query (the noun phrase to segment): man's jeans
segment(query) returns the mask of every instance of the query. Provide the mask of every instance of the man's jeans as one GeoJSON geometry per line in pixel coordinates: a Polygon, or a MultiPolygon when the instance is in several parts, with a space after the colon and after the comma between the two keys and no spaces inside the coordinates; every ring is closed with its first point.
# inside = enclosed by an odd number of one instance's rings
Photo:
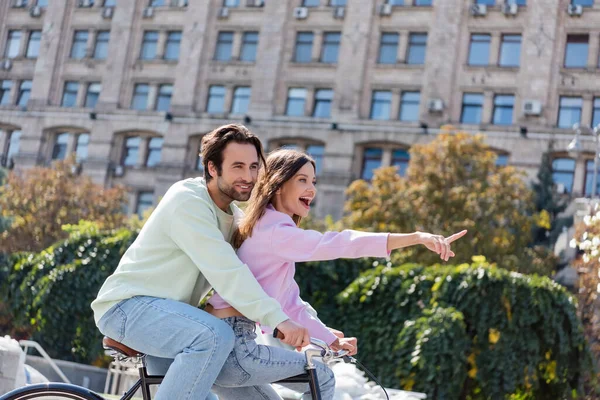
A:
{"type": "MultiPolygon", "coordinates": [[[[235,345],[215,383],[213,390],[222,400],[239,400],[262,399],[267,400],[280,399],[276,392],[270,387],[269,383],[305,373],[306,361],[305,354],[277,347],[258,345],[255,340],[257,336],[255,332],[256,326],[255,322],[243,317],[230,317],[224,319],[233,329],[235,336],[235,345]]],[[[334,375],[330,368],[320,362],[315,361],[322,400],[333,399],[335,387],[335,380],[334,375]]],[[[308,391],[308,384],[284,384],[294,390],[304,392],[308,391]]],[[[310,398],[310,395],[304,397],[310,398]]]]}
{"type": "Polygon", "coordinates": [[[122,301],[111,308],[99,321],[98,328],[105,335],[147,355],[146,359],[148,372],[152,375],[163,375],[165,371],[164,365],[170,365],[163,381],[155,397],[156,400],[192,400],[206,399],[215,380],[219,374],[234,345],[234,335],[230,326],[223,321],[193,306],[177,301],[152,297],[137,296],[122,301]]]}

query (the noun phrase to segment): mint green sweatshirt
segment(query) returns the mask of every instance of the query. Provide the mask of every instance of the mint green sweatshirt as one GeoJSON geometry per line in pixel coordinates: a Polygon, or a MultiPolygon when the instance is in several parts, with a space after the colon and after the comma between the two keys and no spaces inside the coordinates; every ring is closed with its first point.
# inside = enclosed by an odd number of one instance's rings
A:
{"type": "Polygon", "coordinates": [[[237,221],[243,214],[234,204],[230,206],[230,214],[224,212],[212,201],[203,178],[194,178],[177,182],[167,192],[151,215],[134,242],[125,253],[114,273],[108,277],[91,305],[96,323],[114,305],[122,300],[137,296],[150,296],[170,299],[197,306],[212,287],[232,306],[252,320],[274,327],[288,319],[278,302],[265,293],[247,266],[241,262],[229,242],[237,221]]]}

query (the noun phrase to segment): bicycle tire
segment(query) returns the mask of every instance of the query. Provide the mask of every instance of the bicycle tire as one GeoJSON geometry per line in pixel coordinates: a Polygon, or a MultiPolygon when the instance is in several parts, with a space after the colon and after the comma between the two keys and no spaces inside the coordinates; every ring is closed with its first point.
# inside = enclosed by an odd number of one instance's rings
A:
{"type": "Polygon", "coordinates": [[[4,395],[0,396],[0,400],[21,400],[44,399],[53,400],[57,398],[59,399],[80,400],[106,400],[91,390],[76,385],[61,383],[44,383],[25,386],[14,390],[4,395]]]}

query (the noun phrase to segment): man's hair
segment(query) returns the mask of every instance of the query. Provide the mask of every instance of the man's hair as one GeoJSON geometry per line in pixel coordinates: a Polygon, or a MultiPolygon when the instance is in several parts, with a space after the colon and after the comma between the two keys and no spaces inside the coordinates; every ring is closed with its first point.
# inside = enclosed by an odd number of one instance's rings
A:
{"type": "Polygon", "coordinates": [[[265,159],[262,145],[258,137],[248,130],[244,125],[238,124],[229,124],[220,127],[207,134],[202,138],[201,151],[201,155],[204,168],[204,176],[207,183],[213,178],[210,174],[208,167],[210,161],[216,166],[218,175],[222,173],[223,152],[227,145],[232,142],[243,144],[250,144],[255,147],[259,158],[259,165],[265,166],[265,159]]]}

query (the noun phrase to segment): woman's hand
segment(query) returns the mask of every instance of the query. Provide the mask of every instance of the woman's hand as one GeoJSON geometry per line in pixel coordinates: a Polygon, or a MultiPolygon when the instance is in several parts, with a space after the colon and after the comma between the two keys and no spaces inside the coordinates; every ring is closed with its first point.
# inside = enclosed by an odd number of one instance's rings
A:
{"type": "Polygon", "coordinates": [[[445,261],[448,261],[448,259],[455,256],[455,254],[450,247],[451,243],[460,238],[464,236],[467,232],[467,229],[462,231],[454,234],[446,238],[444,236],[438,235],[422,232],[417,232],[419,236],[419,242],[424,245],[430,250],[440,255],[440,258],[445,261]]]}
{"type": "Polygon", "coordinates": [[[357,339],[353,337],[349,338],[339,338],[334,341],[330,346],[331,350],[338,351],[343,349],[349,351],[348,355],[352,356],[356,354],[358,350],[357,347],[357,339]]]}

